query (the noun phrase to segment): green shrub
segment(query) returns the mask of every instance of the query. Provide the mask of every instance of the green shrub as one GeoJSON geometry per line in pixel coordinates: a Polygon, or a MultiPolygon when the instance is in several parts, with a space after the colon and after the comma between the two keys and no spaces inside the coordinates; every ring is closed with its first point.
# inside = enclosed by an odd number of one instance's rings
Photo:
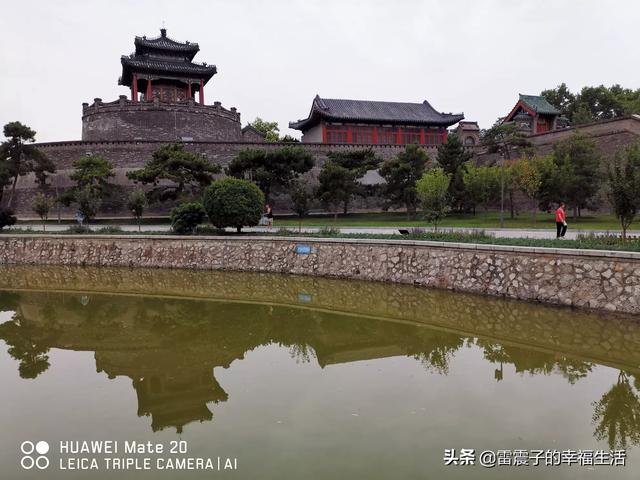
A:
{"type": "Polygon", "coordinates": [[[109,225],[95,230],[95,233],[100,234],[124,234],[125,232],[120,226],[114,225],[109,225]]]}
{"type": "Polygon", "coordinates": [[[6,226],[10,226],[16,224],[17,219],[12,210],[8,208],[4,208],[0,207],[0,231],[6,226]]]}
{"type": "Polygon", "coordinates": [[[72,234],[87,234],[92,233],[92,230],[88,227],[80,225],[75,225],[68,227],[65,232],[65,233],[72,234]]]}
{"type": "Polygon", "coordinates": [[[234,178],[225,178],[215,181],[205,190],[203,200],[205,210],[212,224],[218,228],[235,227],[239,233],[243,226],[254,226],[258,224],[261,217],[265,201],[264,194],[256,185],[246,180],[234,178]]]}
{"type": "Polygon", "coordinates": [[[193,233],[196,228],[205,219],[205,212],[201,203],[197,202],[191,203],[184,203],[172,209],[170,215],[171,224],[174,231],[179,234],[188,234],[193,233]]]}

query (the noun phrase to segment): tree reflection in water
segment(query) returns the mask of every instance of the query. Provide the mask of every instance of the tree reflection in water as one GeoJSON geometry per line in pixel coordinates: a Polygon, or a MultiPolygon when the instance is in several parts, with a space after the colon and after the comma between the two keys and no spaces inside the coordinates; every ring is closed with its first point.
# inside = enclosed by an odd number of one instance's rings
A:
{"type": "MultiPolygon", "coordinates": [[[[639,359],[633,358],[635,342],[597,350],[599,335],[611,343],[611,332],[616,325],[595,317],[571,317],[565,310],[559,319],[553,310],[535,309],[529,305],[462,296],[446,297],[441,294],[393,287],[394,300],[408,308],[372,306],[373,300],[386,294],[385,286],[355,286],[370,289],[369,303],[358,306],[365,312],[360,315],[350,303],[342,309],[330,303],[297,305],[294,293],[288,304],[265,304],[259,301],[243,302],[236,298],[211,300],[169,297],[26,291],[20,293],[0,292],[0,311],[14,311],[12,319],[0,325],[0,338],[8,344],[10,356],[19,362],[18,371],[22,378],[35,379],[50,367],[49,349],[94,350],[97,370],[111,378],[125,376],[130,378],[138,400],[138,415],[151,417],[153,431],[171,427],[180,432],[190,422],[212,421],[213,415],[206,404],[227,401],[228,396],[212,374],[216,367],[226,367],[259,346],[275,344],[286,348],[297,363],[316,363],[321,366],[395,356],[408,356],[420,362],[430,374],[448,375],[453,357],[463,346],[478,347],[486,361],[496,366],[493,378],[505,381],[505,366],[510,364],[518,375],[560,375],[572,384],[586,378],[598,363],[621,366],[617,383],[594,405],[595,438],[608,441],[611,448],[640,444],[640,403],[637,385],[633,386],[630,377],[637,381],[639,359]],[[576,333],[575,324],[585,332],[599,332],[589,345],[576,333]],[[403,318],[392,318],[393,312],[400,310],[403,318]],[[622,359],[628,359],[628,368],[619,365],[622,359]],[[374,308],[386,308],[383,315],[374,308]]],[[[346,288],[337,289],[330,284],[324,295],[315,290],[324,288],[321,281],[290,290],[314,291],[312,302],[333,301],[335,295],[348,293],[346,288]]],[[[620,339],[640,337],[635,327],[630,327],[620,339]]]]}
{"type": "Polygon", "coordinates": [[[629,383],[629,373],[620,370],[617,381],[611,388],[599,401],[593,403],[594,407],[593,421],[596,426],[594,436],[599,440],[607,439],[610,449],[618,448],[625,449],[632,445],[640,445],[640,400],[637,388],[637,378],[635,388],[629,383]]]}

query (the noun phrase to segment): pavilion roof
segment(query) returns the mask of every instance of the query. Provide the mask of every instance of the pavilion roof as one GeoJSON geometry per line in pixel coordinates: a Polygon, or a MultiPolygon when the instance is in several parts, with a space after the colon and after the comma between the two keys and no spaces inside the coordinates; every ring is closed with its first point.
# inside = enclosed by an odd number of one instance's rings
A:
{"type": "Polygon", "coordinates": [[[340,99],[324,99],[317,95],[314,99],[310,113],[307,119],[289,123],[290,128],[305,130],[315,124],[321,119],[333,121],[382,123],[418,125],[451,126],[464,118],[462,113],[457,114],[438,112],[426,100],[421,103],[396,102],[340,99]]]}
{"type": "Polygon", "coordinates": [[[215,65],[199,64],[192,61],[199,50],[198,43],[182,42],[176,41],[166,36],[166,29],[161,29],[161,36],[156,38],[135,37],[136,52],[130,55],[121,57],[122,73],[119,83],[130,87],[134,73],[176,77],[181,77],[207,81],[218,72],[215,65]]]}
{"type": "Polygon", "coordinates": [[[160,36],[154,38],[140,37],[136,36],[134,42],[136,49],[136,53],[140,54],[149,53],[177,54],[181,56],[187,56],[188,60],[192,60],[199,50],[199,45],[188,41],[184,42],[177,41],[166,36],[166,29],[162,28],[160,36]]]}

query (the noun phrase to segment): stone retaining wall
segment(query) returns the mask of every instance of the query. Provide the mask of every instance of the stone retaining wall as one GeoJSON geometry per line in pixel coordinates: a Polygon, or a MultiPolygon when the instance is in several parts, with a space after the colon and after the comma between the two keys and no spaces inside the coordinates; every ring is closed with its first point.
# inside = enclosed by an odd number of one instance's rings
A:
{"type": "Polygon", "coordinates": [[[259,237],[202,237],[2,235],[0,239],[0,264],[15,264],[82,265],[203,269],[284,273],[403,283],[548,303],[638,314],[640,310],[640,254],[636,253],[480,245],[437,242],[259,237]]]}

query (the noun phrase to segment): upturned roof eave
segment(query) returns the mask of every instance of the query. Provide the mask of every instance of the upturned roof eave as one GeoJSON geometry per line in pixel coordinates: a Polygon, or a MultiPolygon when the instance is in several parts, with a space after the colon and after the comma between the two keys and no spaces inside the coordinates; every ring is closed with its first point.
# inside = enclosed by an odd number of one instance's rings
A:
{"type": "Polygon", "coordinates": [[[434,126],[448,127],[455,124],[464,119],[464,114],[448,116],[440,120],[393,119],[382,118],[348,117],[334,116],[315,110],[307,119],[300,120],[293,122],[289,122],[289,128],[300,130],[304,130],[313,127],[322,120],[328,121],[360,123],[387,124],[398,124],[416,126],[434,126]]]}

